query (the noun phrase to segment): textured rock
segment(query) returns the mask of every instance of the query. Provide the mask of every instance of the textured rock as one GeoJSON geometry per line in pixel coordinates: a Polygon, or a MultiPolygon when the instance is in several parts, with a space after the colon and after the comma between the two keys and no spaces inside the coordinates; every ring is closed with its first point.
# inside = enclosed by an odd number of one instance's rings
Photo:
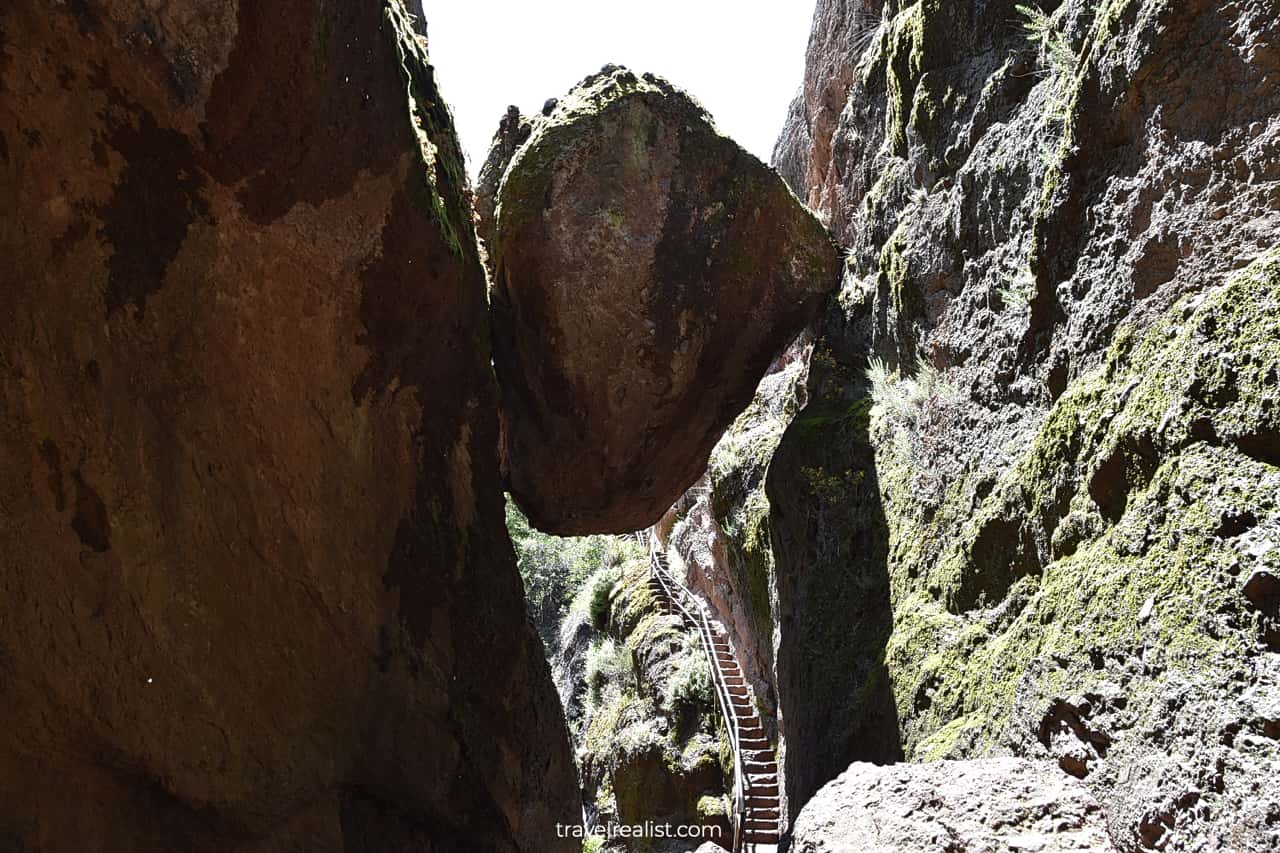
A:
{"type": "MultiPolygon", "coordinates": [[[[661,540],[670,544],[675,570],[683,564],[685,584],[711,606],[711,611],[728,632],[736,656],[754,696],[769,739],[776,744],[787,723],[778,712],[774,643],[779,636],[773,621],[777,603],[769,535],[770,504],[764,488],[768,465],[789,423],[801,407],[811,339],[802,334],[774,364],[757,389],[755,397],[713,449],[706,476],[675,505],[655,531],[661,540]]],[[[781,791],[785,805],[785,772],[781,791]]]]}
{"type": "Polygon", "coordinates": [[[707,115],[687,96],[657,78],[609,68],[585,81],[539,120],[507,168],[498,193],[497,235],[491,248],[494,271],[495,361],[503,394],[504,442],[511,491],[534,524],[555,534],[633,530],[653,522],[700,476],[715,440],[747,404],[767,366],[809,320],[838,278],[839,257],[820,223],[802,207],[775,173],[715,131],[707,115]]]}
{"type": "MultiPolygon", "coordinates": [[[[1269,701],[1277,686],[1277,634],[1259,573],[1279,570],[1277,302],[1280,219],[1280,32],[1273,2],[1188,2],[1067,0],[1053,6],[1045,34],[1028,38],[1019,4],[820,0],[803,88],[774,162],[850,249],[844,282],[818,320],[804,406],[766,466],[776,672],[790,812],[854,760],[928,760],[1008,753],[1054,761],[1062,773],[1082,776],[1106,808],[1113,837],[1123,849],[1268,851],[1279,847],[1280,803],[1271,788],[1280,765],[1269,701]]],[[[758,547],[760,532],[726,523],[751,512],[751,497],[728,494],[716,517],[736,548],[758,547]]]]}
{"type": "Polygon", "coordinates": [[[791,850],[797,853],[1066,853],[1071,850],[1098,853],[1117,850],[1108,836],[1100,805],[1082,784],[1058,774],[1050,765],[1005,758],[970,761],[952,761],[883,767],[856,763],[810,800],[796,820],[791,850]]]}
{"type": "Polygon", "coordinates": [[[552,825],[578,819],[574,769],[541,646],[527,623],[503,522],[485,296],[457,143],[420,42],[394,2],[17,2],[0,8],[0,580],[0,848],[49,851],[215,851],[573,850],[552,825]]]}
{"type": "Polygon", "coordinates": [[[516,152],[528,139],[532,131],[532,122],[520,114],[518,107],[511,106],[501,121],[493,139],[485,162],[481,168],[475,193],[475,207],[477,231],[486,249],[486,261],[490,260],[488,250],[492,247],[496,234],[496,211],[498,190],[505,172],[516,152]]]}

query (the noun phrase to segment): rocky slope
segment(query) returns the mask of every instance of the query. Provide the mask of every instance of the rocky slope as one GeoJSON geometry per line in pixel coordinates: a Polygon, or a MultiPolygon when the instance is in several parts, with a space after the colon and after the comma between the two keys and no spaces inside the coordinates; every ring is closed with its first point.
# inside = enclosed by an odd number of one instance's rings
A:
{"type": "Polygon", "coordinates": [[[1109,832],[1120,849],[1264,851],[1280,846],[1280,801],[1269,782],[1280,769],[1276,699],[1280,673],[1272,582],[1280,555],[1280,253],[1280,20],[1271,1],[1074,0],[1043,4],[819,0],[804,85],[775,153],[775,164],[850,248],[842,288],[819,318],[802,408],[772,454],[744,466],[764,479],[764,505],[748,491],[712,507],[732,550],[763,555],[772,645],[791,814],[853,761],[1015,755],[1047,760],[1089,786],[1106,809],[1109,832]]]}
{"type": "MultiPolygon", "coordinates": [[[[589,820],[598,827],[612,822],[636,826],[648,821],[717,826],[723,839],[729,835],[722,755],[727,747],[717,728],[709,670],[694,633],[665,611],[649,587],[648,558],[642,555],[614,568],[604,567],[587,583],[563,625],[564,642],[553,663],[574,734],[589,820]]],[[[622,841],[617,849],[633,849],[634,845],[622,841]]]]}
{"type": "Polygon", "coordinates": [[[496,204],[481,193],[482,227],[491,228],[495,360],[503,395],[503,443],[510,490],[537,528],[556,533],[626,532],[651,524],[697,479],[718,436],[743,409],[768,365],[809,320],[839,279],[839,259],[829,236],[774,172],[716,131],[709,117],[690,97],[658,78],[607,66],[524,126],[509,114],[483,173],[482,190],[496,192],[496,204]]]}
{"type": "Polygon", "coordinates": [[[18,0],[0,8],[0,514],[0,788],[0,847],[46,851],[127,850],[575,850],[553,827],[579,819],[572,757],[540,644],[526,620],[503,517],[485,291],[457,143],[424,50],[399,2],[138,3],[115,0],[53,4],[18,0]]]}

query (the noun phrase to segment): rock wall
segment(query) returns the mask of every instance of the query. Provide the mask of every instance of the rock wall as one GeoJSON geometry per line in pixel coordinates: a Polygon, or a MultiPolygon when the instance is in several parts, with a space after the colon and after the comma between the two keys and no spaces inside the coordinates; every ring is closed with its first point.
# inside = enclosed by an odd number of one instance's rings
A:
{"type": "Polygon", "coordinates": [[[400,4],[302,1],[142,4],[120,0],[55,4],[18,0],[0,9],[0,553],[0,788],[0,846],[48,851],[573,850],[552,825],[579,820],[574,767],[541,646],[526,620],[502,511],[485,289],[458,146],[424,50],[400,4]]]}
{"type": "Polygon", "coordinates": [[[1280,678],[1272,599],[1260,592],[1280,559],[1277,490],[1280,180],[1280,24],[1273,1],[1071,0],[1057,3],[819,0],[804,87],[775,153],[775,163],[849,249],[843,285],[818,322],[806,402],[768,464],[769,534],[775,588],[776,665],[791,813],[853,760],[962,758],[1006,754],[1046,759],[1090,786],[1105,807],[1111,835],[1120,849],[1275,849],[1280,805],[1269,783],[1280,763],[1274,695],[1280,678]]]}

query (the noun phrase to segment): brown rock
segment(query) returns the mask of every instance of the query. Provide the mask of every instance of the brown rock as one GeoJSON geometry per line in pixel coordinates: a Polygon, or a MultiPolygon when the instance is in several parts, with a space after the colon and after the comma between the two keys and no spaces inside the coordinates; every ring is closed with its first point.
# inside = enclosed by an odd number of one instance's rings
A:
{"type": "Polygon", "coordinates": [[[50,851],[227,851],[572,850],[553,825],[578,819],[574,769],[540,644],[525,621],[519,581],[504,530],[484,288],[456,140],[420,39],[411,33],[400,1],[165,3],[15,1],[0,10],[0,523],[0,848],[50,851]]]}
{"type": "Polygon", "coordinates": [[[748,401],[770,362],[809,320],[839,277],[840,258],[821,224],[795,199],[778,175],[716,131],[706,113],[689,97],[658,78],[611,67],[585,81],[535,124],[531,137],[514,156],[499,190],[498,234],[491,252],[495,270],[495,354],[502,390],[510,489],[537,527],[560,534],[632,530],[654,522],[703,471],[711,446],[748,401]]]}

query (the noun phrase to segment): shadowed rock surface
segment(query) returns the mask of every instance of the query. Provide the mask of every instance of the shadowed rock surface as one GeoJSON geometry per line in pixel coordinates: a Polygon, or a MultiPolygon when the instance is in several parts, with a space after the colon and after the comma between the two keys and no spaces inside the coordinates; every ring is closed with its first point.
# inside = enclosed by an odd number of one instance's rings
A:
{"type": "Polygon", "coordinates": [[[821,224],[799,204],[778,175],[715,130],[707,114],[686,95],[656,77],[606,67],[533,122],[532,135],[515,154],[498,189],[497,232],[489,251],[494,271],[495,359],[503,395],[504,443],[511,492],[538,528],[562,534],[629,531],[656,521],[682,491],[697,479],[719,434],[747,404],[770,362],[809,320],[838,279],[839,256],[821,224]]]}
{"type": "Polygon", "coordinates": [[[0,9],[0,647],[0,848],[48,851],[576,851],[553,827],[579,819],[574,768],[541,645],[528,624],[503,520],[485,294],[457,142],[424,51],[399,2],[16,2],[0,9]]]}
{"type": "Polygon", "coordinates": [[[1056,773],[1051,765],[1008,758],[958,762],[942,762],[884,767],[857,763],[819,791],[805,807],[796,822],[791,850],[795,853],[945,853],[1065,853],[1072,850],[1105,853],[1116,850],[1108,836],[1101,806],[1082,783],[1056,773]]]}

